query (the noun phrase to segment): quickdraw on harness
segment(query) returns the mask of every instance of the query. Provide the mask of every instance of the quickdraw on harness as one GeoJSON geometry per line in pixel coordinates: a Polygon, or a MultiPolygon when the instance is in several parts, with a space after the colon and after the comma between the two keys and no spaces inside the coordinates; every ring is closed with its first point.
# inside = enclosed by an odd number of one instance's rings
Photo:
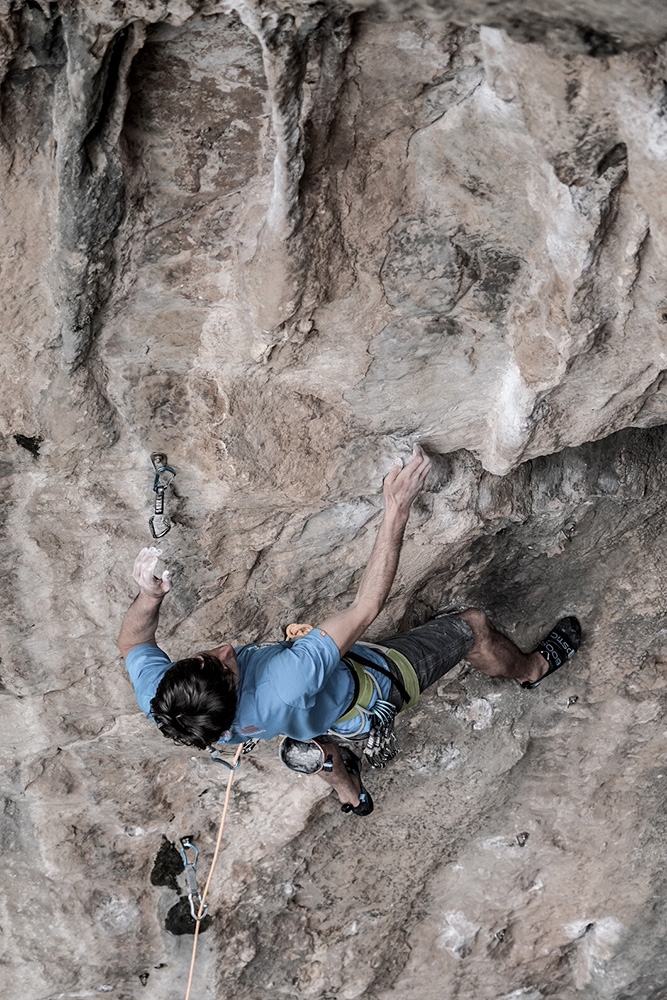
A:
{"type": "Polygon", "coordinates": [[[171,522],[165,511],[165,492],[171,484],[176,474],[175,470],[167,464],[167,455],[160,453],[153,453],[150,457],[155,473],[153,488],[155,494],[154,513],[149,519],[149,527],[153,538],[159,539],[165,536],[170,530],[172,526],[171,522]]]}
{"type": "Polygon", "coordinates": [[[192,842],[192,837],[182,837],[180,850],[187,879],[189,891],[188,896],[192,918],[198,922],[202,920],[206,914],[208,907],[198,890],[196,874],[196,866],[199,852],[192,842]]]}

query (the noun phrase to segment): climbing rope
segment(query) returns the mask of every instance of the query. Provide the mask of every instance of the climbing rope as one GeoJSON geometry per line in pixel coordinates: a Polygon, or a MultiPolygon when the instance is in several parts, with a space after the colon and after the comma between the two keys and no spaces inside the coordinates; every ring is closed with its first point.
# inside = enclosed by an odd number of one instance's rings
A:
{"type": "Polygon", "coordinates": [[[192,954],[185,1000],[190,1000],[190,996],[194,972],[198,939],[201,922],[207,907],[206,901],[209,889],[215,869],[221,845],[230,798],[232,784],[234,779],[235,770],[243,751],[243,744],[239,744],[233,763],[234,767],[230,768],[225,796],[215,849],[209,873],[201,898],[197,916],[193,944],[192,954]]]}

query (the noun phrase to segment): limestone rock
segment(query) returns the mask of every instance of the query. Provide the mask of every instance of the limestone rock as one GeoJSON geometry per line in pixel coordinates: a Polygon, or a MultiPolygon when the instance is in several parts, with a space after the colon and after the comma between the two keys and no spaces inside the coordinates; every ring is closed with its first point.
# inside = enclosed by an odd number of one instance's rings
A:
{"type": "Polygon", "coordinates": [[[379,808],[364,822],[350,822],[318,784],[283,771],[272,743],[257,750],[241,768],[197,970],[198,996],[351,998],[660,1000],[665,985],[664,925],[665,491],[667,400],[667,48],[667,9],[662,3],[456,2],[161,1],[3,5],[0,188],[3,270],[0,432],[5,622],[0,677],[2,707],[3,995],[29,1000],[82,996],[174,1000],[184,995],[191,943],[175,846],[183,835],[195,836],[205,872],[215,837],[225,769],[163,740],[139,712],[113,642],[132,589],[130,564],[149,537],[153,451],[165,452],[178,472],[166,502],[174,527],[162,546],[176,586],[164,608],[160,639],[174,657],[218,639],[277,640],[288,621],[315,621],[351,599],[380,523],[382,475],[418,439],[433,455],[433,473],[413,513],[395,590],[371,637],[416,624],[445,604],[477,603],[526,649],[566,610],[582,617],[586,644],[572,666],[531,694],[459,668],[400,723],[401,758],[370,782],[379,808]]]}

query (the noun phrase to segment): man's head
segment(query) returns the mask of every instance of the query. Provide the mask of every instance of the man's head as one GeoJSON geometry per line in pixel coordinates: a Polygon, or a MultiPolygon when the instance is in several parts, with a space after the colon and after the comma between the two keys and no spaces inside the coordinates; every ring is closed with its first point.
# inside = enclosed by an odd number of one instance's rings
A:
{"type": "Polygon", "coordinates": [[[230,727],[237,708],[237,698],[236,689],[238,677],[233,649],[229,645],[174,662],[164,675],[151,702],[151,714],[165,737],[172,739],[177,743],[204,749],[218,740],[221,734],[230,727]]]}

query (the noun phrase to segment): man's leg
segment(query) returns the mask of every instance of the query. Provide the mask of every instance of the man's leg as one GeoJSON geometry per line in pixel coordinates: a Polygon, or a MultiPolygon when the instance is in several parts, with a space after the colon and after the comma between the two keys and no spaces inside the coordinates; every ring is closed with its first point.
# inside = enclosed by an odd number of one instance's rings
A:
{"type": "MultiPolygon", "coordinates": [[[[428,663],[426,672],[421,669],[429,656],[433,659],[435,655],[425,650],[425,655],[415,658],[420,686],[422,691],[455,665],[463,655],[473,667],[489,676],[515,680],[520,683],[527,681],[536,682],[548,671],[548,663],[539,652],[525,654],[510,640],[496,629],[482,610],[471,608],[450,617],[462,619],[472,632],[472,646],[457,646],[452,640],[452,649],[436,656],[437,664],[428,663]]],[[[330,772],[321,771],[317,774],[336,791],[341,802],[355,806],[359,805],[360,779],[346,770],[338,744],[320,742],[326,756],[331,755],[334,769],[330,772]]],[[[389,646],[402,649],[399,640],[410,638],[410,633],[382,641],[389,646]]],[[[402,650],[410,660],[412,650],[406,647],[402,650]]]]}
{"type": "Polygon", "coordinates": [[[548,671],[548,663],[539,652],[525,654],[510,640],[496,629],[482,610],[471,608],[456,615],[467,623],[473,632],[474,644],[466,655],[468,662],[478,670],[489,676],[515,680],[519,682],[536,682],[548,671]]]}
{"type": "MultiPolygon", "coordinates": [[[[421,656],[415,658],[420,686],[422,691],[455,665],[463,655],[473,667],[489,676],[515,680],[520,683],[527,681],[536,682],[548,671],[548,662],[537,652],[525,654],[510,640],[496,629],[482,610],[471,608],[450,618],[459,618],[466,623],[472,633],[472,646],[467,642],[464,646],[460,637],[451,640],[451,648],[436,656],[437,663],[427,662],[435,656],[425,648],[421,656]]],[[[317,775],[335,790],[342,804],[359,805],[360,781],[357,776],[347,771],[339,747],[336,743],[325,743],[319,740],[326,756],[331,755],[333,766],[332,772],[319,771],[317,775]]],[[[410,633],[382,641],[389,646],[401,649],[400,640],[410,638],[410,633]]],[[[403,652],[410,658],[411,648],[403,648],[403,652]]]]}
{"type": "Polygon", "coordinates": [[[409,631],[381,640],[381,644],[403,654],[416,672],[420,691],[428,689],[464,658],[475,668],[489,676],[515,680],[520,683],[535,683],[549,671],[548,660],[538,652],[525,654],[510,640],[496,629],[482,610],[470,608],[462,612],[441,615],[409,631]]]}

